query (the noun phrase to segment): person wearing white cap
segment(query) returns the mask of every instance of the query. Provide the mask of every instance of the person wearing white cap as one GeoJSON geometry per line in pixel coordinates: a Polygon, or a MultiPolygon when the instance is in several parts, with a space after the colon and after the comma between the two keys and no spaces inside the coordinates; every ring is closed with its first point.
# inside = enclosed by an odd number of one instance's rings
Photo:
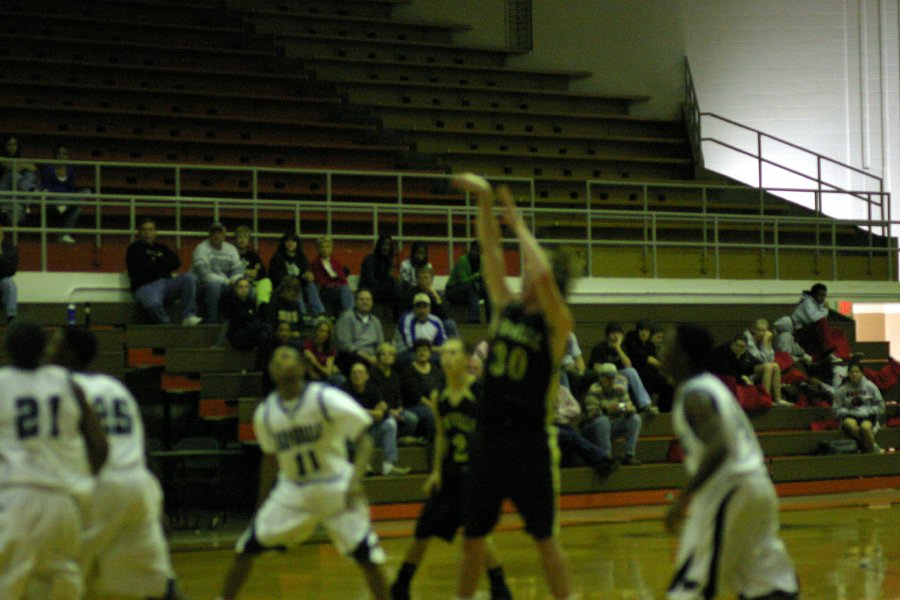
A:
{"type": "Polygon", "coordinates": [[[395,332],[394,344],[398,351],[398,364],[407,364],[412,361],[414,343],[419,339],[427,339],[433,347],[440,347],[448,337],[443,323],[441,319],[431,314],[431,300],[427,293],[419,293],[413,297],[413,309],[402,316],[395,332]]]}

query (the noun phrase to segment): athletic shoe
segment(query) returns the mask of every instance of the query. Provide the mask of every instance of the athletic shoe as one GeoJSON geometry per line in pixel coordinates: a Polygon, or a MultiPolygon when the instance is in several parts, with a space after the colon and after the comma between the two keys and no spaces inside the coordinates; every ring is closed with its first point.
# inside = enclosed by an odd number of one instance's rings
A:
{"type": "Polygon", "coordinates": [[[411,599],[408,587],[402,586],[399,581],[395,581],[389,588],[390,596],[391,600],[409,600],[411,599]]]}
{"type": "Polygon", "coordinates": [[[59,239],[60,244],[61,243],[68,244],[74,244],[75,240],[71,235],[67,234],[63,234],[59,239]]]}
{"type": "Polygon", "coordinates": [[[625,456],[622,461],[622,466],[633,466],[642,464],[641,460],[634,456],[625,456]]]}
{"type": "Polygon", "coordinates": [[[502,588],[500,587],[491,589],[491,594],[490,596],[491,600],[513,600],[513,597],[508,587],[504,584],[502,588]]]}
{"type": "Polygon", "coordinates": [[[196,315],[190,315],[185,317],[184,317],[181,324],[185,326],[195,326],[201,323],[203,320],[202,318],[196,315]]]}
{"type": "Polygon", "coordinates": [[[618,463],[609,457],[604,457],[594,468],[598,476],[605,479],[611,475],[618,467],[618,463]]]}
{"type": "Polygon", "coordinates": [[[382,475],[388,476],[389,475],[397,476],[401,475],[405,475],[409,473],[411,469],[407,467],[399,467],[395,465],[388,464],[384,467],[382,471],[382,475]]]}

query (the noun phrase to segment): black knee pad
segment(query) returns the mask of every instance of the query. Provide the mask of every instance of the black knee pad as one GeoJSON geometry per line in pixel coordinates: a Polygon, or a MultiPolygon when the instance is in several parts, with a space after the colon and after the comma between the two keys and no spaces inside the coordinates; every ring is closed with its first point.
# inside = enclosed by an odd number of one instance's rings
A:
{"type": "Polygon", "coordinates": [[[377,535],[370,530],[350,555],[360,566],[380,565],[386,562],[386,554],[380,545],[377,535]]]}

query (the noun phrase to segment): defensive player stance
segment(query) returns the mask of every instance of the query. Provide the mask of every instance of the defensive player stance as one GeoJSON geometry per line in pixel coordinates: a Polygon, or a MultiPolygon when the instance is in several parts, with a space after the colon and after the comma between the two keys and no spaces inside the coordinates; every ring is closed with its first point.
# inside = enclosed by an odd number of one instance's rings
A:
{"type": "Polygon", "coordinates": [[[129,391],[117,380],[107,375],[82,373],[95,358],[97,347],[96,337],[86,329],[71,327],[55,334],[51,342],[53,362],[74,371],[73,378],[84,393],[108,439],[109,456],[97,479],[84,522],[85,533],[80,558],[89,597],[117,596],[173,600],[185,598],[176,590],[173,570],[161,523],[162,493],[159,483],[146,466],[144,429],[138,405],[129,391]]]}
{"type": "MultiPolygon", "coordinates": [[[[390,589],[392,600],[410,600],[410,582],[425,554],[430,537],[439,537],[451,543],[463,523],[466,486],[471,438],[475,429],[480,390],[475,384],[475,377],[468,373],[468,357],[461,339],[451,338],[440,347],[440,362],[446,378],[446,388],[433,391],[431,399],[436,421],[436,433],[432,472],[423,488],[429,496],[416,525],[415,540],[406,553],[396,580],[390,589]]],[[[486,557],[492,600],[511,600],[512,596],[505,582],[502,567],[496,557],[492,543],[488,539],[486,557]]]]}
{"type": "Polygon", "coordinates": [[[90,496],[94,475],[100,471],[108,451],[105,437],[92,411],[64,369],[56,366],[39,366],[44,353],[46,341],[43,331],[35,324],[18,319],[7,331],[5,343],[11,365],[0,369],[0,463],[2,467],[2,484],[0,488],[0,597],[4,600],[74,600],[81,597],[83,582],[78,560],[82,534],[81,506],[90,496]]]}
{"type": "Polygon", "coordinates": [[[260,477],[260,498],[268,496],[237,544],[235,559],[226,577],[220,599],[234,600],[249,575],[255,556],[266,550],[282,549],[302,543],[315,531],[317,525],[323,525],[339,552],[353,557],[365,573],[368,585],[376,600],[388,600],[388,590],[382,567],[386,557],[376,534],[371,530],[368,506],[364,498],[361,484],[372,449],[372,442],[367,432],[372,420],[362,407],[342,391],[321,383],[304,384],[305,366],[299,350],[284,345],[275,351],[268,367],[271,377],[277,388],[258,407],[254,415],[254,430],[264,455],[260,477]],[[348,461],[347,440],[355,445],[354,463],[348,461]]]}
{"type": "Polygon", "coordinates": [[[714,345],[712,335],[701,326],[684,325],[677,327],[674,338],[663,353],[664,369],[678,381],[672,412],[673,426],[684,449],[689,482],[666,514],[666,524],[671,532],[679,526],[688,507],[690,512],[681,535],[674,578],[667,594],[670,600],[713,599],[720,591],[737,593],[742,600],[784,600],[798,598],[798,582],[791,559],[778,535],[779,523],[777,496],[764,464],[762,451],[749,421],[733,396],[719,379],[707,372],[714,345]]]}
{"type": "Polygon", "coordinates": [[[473,493],[467,495],[464,548],[456,597],[462,600],[472,599],[484,564],[486,548],[485,536],[490,533],[498,521],[503,499],[512,499],[525,523],[526,530],[535,540],[553,597],[559,600],[570,598],[572,593],[568,563],[558,541],[556,512],[559,476],[558,467],[559,455],[550,407],[557,392],[560,363],[574,321],[563,297],[571,274],[565,256],[557,252],[553,267],[517,211],[507,188],[499,188],[498,195],[503,205],[505,221],[518,239],[524,260],[521,299],[515,299],[505,280],[505,266],[499,225],[493,213],[494,196],[488,182],[468,173],[456,179],[456,186],[477,194],[479,203],[477,230],[482,249],[482,272],[495,312],[490,328],[490,346],[484,372],[484,396],[472,447],[469,478],[473,493]]]}

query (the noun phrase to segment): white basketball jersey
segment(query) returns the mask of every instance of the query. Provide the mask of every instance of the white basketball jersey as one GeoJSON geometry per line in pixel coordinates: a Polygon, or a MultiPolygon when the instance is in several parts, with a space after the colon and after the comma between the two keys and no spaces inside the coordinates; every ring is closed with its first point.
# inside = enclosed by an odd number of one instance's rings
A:
{"type": "Polygon", "coordinates": [[[65,491],[82,497],[90,494],[93,484],[87,457],[86,446],[80,429],[81,411],[67,371],[57,366],[46,366],[33,370],[24,370],[13,367],[0,368],[0,485],[20,485],[37,486],[65,491]]]}
{"type": "Polygon", "coordinates": [[[77,384],[84,390],[88,404],[92,407],[102,428],[108,436],[109,454],[104,470],[113,470],[142,468],[146,467],[145,450],[145,434],[139,407],[129,390],[120,382],[114,378],[103,374],[79,374],[72,375],[77,384]]]}
{"type": "Polygon", "coordinates": [[[701,394],[709,398],[717,410],[726,443],[728,447],[728,455],[711,480],[730,479],[734,476],[755,473],[766,473],[762,451],[748,418],[728,388],[716,377],[708,373],[704,373],[691,378],[682,383],[677,389],[672,412],[674,429],[685,451],[685,466],[690,477],[696,473],[705,456],[706,446],[696,435],[687,420],[684,411],[684,401],[690,394],[701,394]]]}
{"type": "Polygon", "coordinates": [[[308,383],[298,399],[282,399],[275,390],[257,408],[254,415],[254,429],[262,451],[277,456],[280,480],[287,480],[301,487],[313,483],[331,483],[350,479],[353,469],[348,460],[347,441],[354,440],[371,425],[371,417],[357,402],[341,390],[321,383],[308,383]]]}

